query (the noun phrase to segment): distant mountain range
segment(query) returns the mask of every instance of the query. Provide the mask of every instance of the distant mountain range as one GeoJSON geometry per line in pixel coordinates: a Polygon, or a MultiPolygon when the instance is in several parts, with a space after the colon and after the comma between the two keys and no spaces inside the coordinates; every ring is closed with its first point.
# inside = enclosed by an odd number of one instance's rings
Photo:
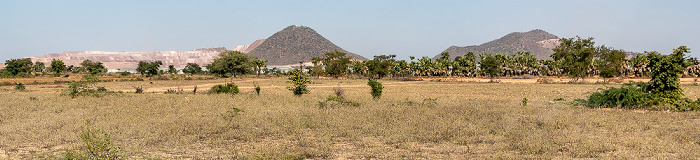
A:
{"type": "MultiPolygon", "coordinates": [[[[462,56],[470,51],[478,55],[478,53],[489,53],[493,54],[502,53],[509,55],[515,54],[520,51],[525,51],[529,52],[539,59],[551,59],[550,57],[553,53],[552,48],[556,47],[559,43],[559,37],[542,30],[537,29],[527,32],[514,32],[492,41],[480,45],[460,47],[456,46],[451,46],[444,51],[448,51],[453,59],[458,56],[462,56]]],[[[440,57],[439,53],[435,58],[440,57]]]]}
{"type": "Polygon", "coordinates": [[[361,56],[347,51],[336,45],[316,32],[317,31],[305,26],[293,25],[288,27],[287,27],[264,40],[264,42],[251,50],[248,54],[263,59],[268,60],[268,65],[281,65],[298,64],[299,61],[310,62],[313,57],[322,57],[327,52],[332,52],[336,50],[347,53],[347,56],[359,60],[367,60],[367,58],[361,56]]]}

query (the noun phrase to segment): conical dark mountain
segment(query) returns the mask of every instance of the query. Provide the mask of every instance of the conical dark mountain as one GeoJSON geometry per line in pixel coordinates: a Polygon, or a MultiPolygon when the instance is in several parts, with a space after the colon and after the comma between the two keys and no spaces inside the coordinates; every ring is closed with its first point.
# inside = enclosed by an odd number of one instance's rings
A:
{"type": "MultiPolygon", "coordinates": [[[[448,51],[453,59],[457,56],[464,56],[467,52],[472,51],[477,55],[484,52],[493,54],[502,53],[510,55],[515,54],[520,51],[525,51],[529,52],[539,59],[551,59],[550,56],[554,53],[551,49],[557,46],[559,42],[559,38],[556,36],[542,30],[537,29],[527,32],[514,32],[495,40],[476,46],[468,46],[464,47],[452,46],[444,51],[448,51]]],[[[436,57],[440,57],[439,53],[436,57]]]]}
{"type": "Polygon", "coordinates": [[[292,25],[274,34],[265,40],[264,42],[248,53],[249,55],[259,57],[257,58],[268,60],[268,65],[283,65],[298,64],[299,61],[309,62],[314,57],[322,57],[327,52],[332,52],[336,50],[347,53],[347,56],[354,59],[367,60],[365,57],[349,52],[337,46],[322,36],[312,29],[304,26],[292,25]]]}

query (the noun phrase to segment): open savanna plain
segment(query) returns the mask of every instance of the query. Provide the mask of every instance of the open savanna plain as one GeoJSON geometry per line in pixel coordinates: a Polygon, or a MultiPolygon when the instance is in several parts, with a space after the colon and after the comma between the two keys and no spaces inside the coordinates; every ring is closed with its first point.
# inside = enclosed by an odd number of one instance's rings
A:
{"type": "MultiPolygon", "coordinates": [[[[619,87],[621,84],[539,84],[536,80],[504,79],[497,83],[486,83],[487,79],[436,79],[413,81],[382,79],[384,90],[380,99],[372,99],[366,79],[351,79],[313,78],[309,86],[310,94],[295,96],[285,88],[290,85],[284,77],[246,78],[204,78],[194,79],[97,82],[94,86],[122,92],[96,96],[81,96],[73,99],[65,95],[66,83],[42,83],[26,85],[26,91],[16,91],[13,84],[0,87],[0,159],[31,159],[60,158],[67,152],[84,144],[79,136],[87,121],[110,135],[114,145],[121,147],[123,156],[130,159],[419,159],[558,159],[585,158],[621,159],[700,159],[700,112],[682,112],[588,108],[576,106],[574,100],[586,98],[590,92],[607,87],[619,87]],[[234,81],[242,91],[238,95],[206,93],[213,85],[234,81]],[[319,103],[324,101],[340,89],[345,99],[358,105],[345,105],[335,102],[320,108],[319,103]],[[185,94],[164,94],[168,89],[183,90],[185,94]],[[144,86],[144,94],[135,94],[133,86],[144,86]],[[254,92],[254,85],[262,87],[259,95],[254,92]],[[523,105],[523,98],[527,98],[527,105],[523,105]],[[198,92],[192,94],[196,85],[198,92]]],[[[685,80],[683,84],[685,96],[692,99],[700,98],[700,88],[685,80]]]]}

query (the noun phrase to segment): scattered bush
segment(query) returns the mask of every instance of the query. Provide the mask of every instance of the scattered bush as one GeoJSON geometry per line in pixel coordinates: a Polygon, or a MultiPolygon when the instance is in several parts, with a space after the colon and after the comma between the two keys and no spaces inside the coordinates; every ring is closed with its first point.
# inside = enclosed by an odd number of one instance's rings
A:
{"type": "Polygon", "coordinates": [[[233,119],[239,115],[241,114],[239,113],[244,111],[238,108],[233,107],[233,108],[227,110],[226,113],[222,114],[221,116],[224,120],[228,121],[232,121],[233,119]]]}
{"type": "Polygon", "coordinates": [[[523,106],[527,106],[528,99],[527,98],[523,98],[522,100],[522,104],[523,106]]]}
{"type": "Polygon", "coordinates": [[[124,77],[129,76],[132,74],[133,73],[131,73],[127,71],[122,71],[124,72],[119,72],[120,76],[124,77]]]}
{"type": "Polygon", "coordinates": [[[23,83],[19,83],[15,86],[15,90],[22,91],[24,91],[26,88],[24,84],[23,83]]]}
{"type": "Polygon", "coordinates": [[[167,94],[182,94],[184,93],[184,89],[180,88],[176,88],[178,89],[169,89],[164,93],[167,94]]]}
{"type": "Polygon", "coordinates": [[[287,87],[287,89],[293,92],[294,94],[299,96],[304,94],[308,94],[310,92],[307,88],[306,83],[307,83],[311,82],[307,75],[304,73],[300,71],[296,70],[292,70],[288,72],[286,72],[292,76],[288,78],[290,80],[286,83],[291,83],[294,85],[292,86],[287,87]]]}
{"type": "Polygon", "coordinates": [[[351,101],[346,99],[342,96],[330,96],[324,101],[320,101],[319,104],[319,108],[328,108],[326,107],[333,108],[339,106],[349,106],[358,107],[360,104],[356,102],[351,101]]]}
{"type": "Polygon", "coordinates": [[[97,91],[104,92],[109,91],[104,87],[99,87],[98,86],[97,91]]]}
{"type": "Polygon", "coordinates": [[[381,97],[383,87],[381,83],[374,80],[370,78],[368,80],[368,85],[372,88],[371,91],[371,95],[376,99],[381,97]]]}
{"type": "Polygon", "coordinates": [[[143,90],[143,86],[133,86],[134,90],[135,88],[135,93],[139,94],[143,93],[144,89],[143,90]]]}
{"type": "Polygon", "coordinates": [[[256,94],[260,95],[258,94],[260,94],[260,90],[261,90],[260,86],[256,86],[255,89],[256,94]]]}
{"type": "Polygon", "coordinates": [[[82,127],[80,137],[84,144],[70,151],[65,155],[64,159],[101,159],[110,160],[121,159],[125,159],[122,152],[121,148],[113,144],[113,143],[109,135],[105,132],[99,129],[94,129],[92,124],[90,121],[86,121],[86,126],[82,127]]]}
{"type": "Polygon", "coordinates": [[[210,91],[210,93],[216,93],[214,94],[224,93],[238,94],[239,92],[238,86],[233,83],[228,83],[224,85],[220,84],[212,87],[210,91]]]}

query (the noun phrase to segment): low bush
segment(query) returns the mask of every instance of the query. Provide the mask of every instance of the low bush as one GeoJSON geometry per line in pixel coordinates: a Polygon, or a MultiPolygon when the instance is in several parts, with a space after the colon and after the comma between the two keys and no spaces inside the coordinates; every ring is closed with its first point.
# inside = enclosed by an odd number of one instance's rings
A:
{"type": "Polygon", "coordinates": [[[371,93],[372,97],[376,99],[381,97],[382,93],[383,86],[382,85],[379,81],[378,83],[377,81],[370,78],[369,80],[368,78],[368,84],[371,88],[371,93]]]}
{"type": "Polygon", "coordinates": [[[144,89],[143,90],[143,86],[133,86],[134,90],[135,88],[135,93],[139,94],[143,93],[144,89]]]}
{"type": "Polygon", "coordinates": [[[319,108],[333,108],[341,106],[349,106],[358,107],[360,104],[357,102],[352,101],[345,99],[342,95],[340,96],[330,96],[324,101],[320,101],[319,104],[319,108]]]}
{"type": "Polygon", "coordinates": [[[229,93],[234,94],[234,95],[239,93],[239,91],[238,86],[233,83],[228,83],[224,85],[221,84],[217,85],[216,85],[211,88],[210,93],[216,93],[214,94],[224,93],[228,94],[229,93]]]}
{"type": "Polygon", "coordinates": [[[24,91],[26,88],[24,84],[23,83],[19,83],[15,86],[15,90],[20,91],[24,91]]]}

